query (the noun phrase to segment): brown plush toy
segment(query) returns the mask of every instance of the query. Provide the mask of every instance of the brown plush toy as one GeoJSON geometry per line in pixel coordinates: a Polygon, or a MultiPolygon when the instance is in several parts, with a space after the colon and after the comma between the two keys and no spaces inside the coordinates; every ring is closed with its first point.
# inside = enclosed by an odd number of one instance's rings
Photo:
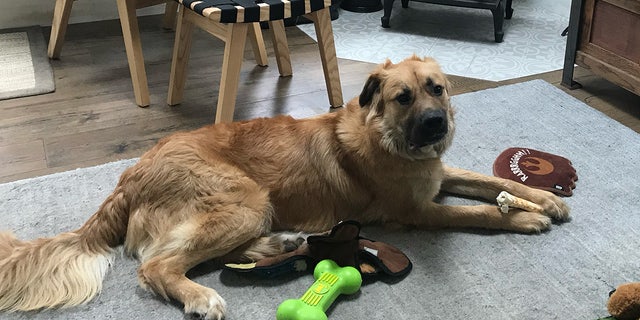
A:
{"type": "Polygon", "coordinates": [[[609,313],[617,320],[640,320],[640,282],[633,282],[620,285],[619,287],[610,293],[610,297],[607,306],[609,313]]]}
{"type": "Polygon", "coordinates": [[[528,148],[508,148],[498,156],[493,165],[493,175],[518,182],[533,187],[549,191],[564,196],[571,196],[575,187],[575,183],[578,179],[576,172],[570,160],[561,156],[528,148]]]}

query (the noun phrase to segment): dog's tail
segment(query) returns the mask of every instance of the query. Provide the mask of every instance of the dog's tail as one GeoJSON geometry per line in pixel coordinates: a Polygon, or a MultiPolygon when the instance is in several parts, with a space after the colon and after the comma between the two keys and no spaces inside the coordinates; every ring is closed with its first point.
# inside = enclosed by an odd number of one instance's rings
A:
{"type": "Polygon", "coordinates": [[[9,232],[0,233],[0,310],[15,311],[25,311],[46,308],[74,306],[87,302],[100,292],[103,279],[114,255],[114,249],[124,241],[129,213],[129,204],[122,190],[119,186],[105,201],[98,210],[82,227],[75,231],[61,234],[52,238],[44,238],[22,242],[9,232]]]}

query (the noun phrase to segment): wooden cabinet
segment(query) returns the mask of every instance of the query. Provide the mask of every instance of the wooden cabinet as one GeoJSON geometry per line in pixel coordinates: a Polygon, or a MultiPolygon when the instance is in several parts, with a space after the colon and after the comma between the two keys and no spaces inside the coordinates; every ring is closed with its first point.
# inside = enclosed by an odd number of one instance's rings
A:
{"type": "Polygon", "coordinates": [[[575,64],[588,69],[600,76],[640,96],[640,0],[572,0],[569,30],[563,74],[562,85],[573,88],[579,86],[573,79],[573,69],[575,64]]]}

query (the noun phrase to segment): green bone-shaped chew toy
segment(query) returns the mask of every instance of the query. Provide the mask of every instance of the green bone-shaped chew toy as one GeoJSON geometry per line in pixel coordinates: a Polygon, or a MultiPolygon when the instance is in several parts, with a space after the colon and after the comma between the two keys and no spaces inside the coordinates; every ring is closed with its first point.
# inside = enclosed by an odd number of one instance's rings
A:
{"type": "Polygon", "coordinates": [[[340,267],[332,260],[327,259],[319,262],[314,269],[314,277],[316,280],[300,299],[289,299],[280,304],[277,310],[276,317],[277,320],[327,320],[325,312],[337,297],[341,294],[352,294],[358,291],[362,282],[362,278],[360,272],[352,266],[340,267]]]}

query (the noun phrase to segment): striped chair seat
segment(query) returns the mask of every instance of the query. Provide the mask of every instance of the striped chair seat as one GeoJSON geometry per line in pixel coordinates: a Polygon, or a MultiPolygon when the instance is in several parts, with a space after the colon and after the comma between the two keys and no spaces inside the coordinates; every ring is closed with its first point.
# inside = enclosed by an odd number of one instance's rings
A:
{"type": "Polygon", "coordinates": [[[167,100],[168,105],[177,105],[183,101],[188,58],[191,47],[193,28],[198,27],[224,42],[225,47],[222,62],[220,85],[217,95],[216,123],[233,121],[235,105],[239,87],[241,67],[245,54],[244,49],[247,42],[251,44],[257,64],[261,66],[267,66],[267,56],[261,29],[261,22],[265,22],[269,27],[278,69],[281,77],[292,77],[291,59],[287,41],[284,20],[303,15],[314,23],[322,68],[330,107],[339,107],[343,105],[343,99],[331,21],[330,6],[340,0],[174,0],[179,3],[178,18],[167,100]]]}
{"type": "Polygon", "coordinates": [[[228,23],[257,22],[279,20],[306,14],[328,7],[332,4],[333,0],[227,0],[176,0],[181,4],[197,13],[214,21],[224,23],[228,23]]]}

